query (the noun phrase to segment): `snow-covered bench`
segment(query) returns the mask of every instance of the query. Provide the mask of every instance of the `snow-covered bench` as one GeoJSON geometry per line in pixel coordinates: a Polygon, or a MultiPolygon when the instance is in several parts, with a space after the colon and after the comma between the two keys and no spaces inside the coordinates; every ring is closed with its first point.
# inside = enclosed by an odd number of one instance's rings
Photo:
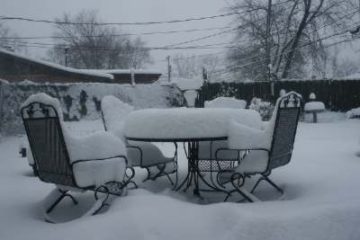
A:
{"type": "Polygon", "coordinates": [[[300,95],[294,92],[289,93],[278,99],[275,108],[273,115],[269,122],[265,130],[260,130],[248,127],[238,123],[233,122],[229,129],[228,147],[231,149],[237,149],[240,151],[246,151],[247,153],[240,162],[238,166],[234,169],[220,172],[217,179],[220,185],[228,183],[232,183],[234,190],[229,192],[225,200],[234,192],[238,192],[247,200],[251,202],[258,200],[252,193],[257,187],[260,182],[264,180],[269,183],[280,192],[283,193],[282,189],[268,178],[273,169],[286,165],[291,159],[300,112],[302,99],[300,95]],[[246,178],[259,173],[261,176],[253,187],[251,193],[243,188],[246,178]]]}
{"type": "Polygon", "coordinates": [[[29,97],[23,104],[21,108],[21,113],[32,154],[37,175],[42,181],[56,185],[56,189],[49,194],[45,214],[46,220],[51,221],[50,217],[47,214],[51,212],[64,197],[70,197],[75,204],[77,202],[68,191],[77,190],[91,190],[95,192],[96,203],[85,215],[91,215],[95,214],[106,204],[110,194],[119,196],[123,194],[124,189],[133,175],[127,178],[125,173],[127,168],[126,148],[124,142],[111,134],[104,132],[100,132],[81,138],[74,136],[63,127],[62,117],[62,113],[59,101],[43,93],[40,93],[29,97]],[[105,193],[102,198],[97,197],[99,192],[105,193]]]}

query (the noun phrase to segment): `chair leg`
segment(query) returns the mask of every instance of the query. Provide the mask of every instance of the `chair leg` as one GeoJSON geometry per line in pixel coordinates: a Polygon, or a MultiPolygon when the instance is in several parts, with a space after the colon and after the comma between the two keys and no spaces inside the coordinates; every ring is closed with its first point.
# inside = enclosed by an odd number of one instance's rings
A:
{"type": "Polygon", "coordinates": [[[254,202],[261,201],[251,193],[247,191],[248,190],[242,188],[245,183],[245,177],[239,173],[234,173],[231,178],[231,182],[234,188],[246,201],[250,202],[254,202]]]}
{"type": "Polygon", "coordinates": [[[253,193],[254,193],[255,189],[257,188],[260,183],[260,182],[265,180],[264,176],[262,175],[256,182],[254,186],[250,192],[253,193]]]}
{"type": "MultiPolygon", "coordinates": [[[[175,185],[169,174],[165,172],[166,164],[164,163],[165,164],[157,165],[157,170],[158,168],[159,172],[153,176],[152,176],[151,172],[149,168],[146,168],[147,172],[148,173],[146,178],[142,181],[144,182],[148,180],[155,180],[159,177],[165,176],[167,177],[169,181],[172,186],[177,186],[178,176],[176,176],[176,181],[175,185]]],[[[177,174],[177,171],[176,172],[177,174]]]]}
{"type": "Polygon", "coordinates": [[[49,194],[47,198],[50,203],[50,201],[52,202],[50,206],[46,208],[46,213],[48,213],[52,212],[57,205],[66,197],[69,197],[75,205],[79,203],[78,202],[72,195],[67,192],[69,191],[62,190],[58,188],[57,188],[54,190],[49,194]]]}
{"type": "Polygon", "coordinates": [[[252,194],[258,186],[261,181],[265,181],[267,182],[273,187],[280,193],[283,194],[284,192],[284,190],[282,189],[271,180],[270,179],[268,176],[269,175],[262,175],[258,180],[254,186],[251,191],[252,194]]]}
{"type": "Polygon", "coordinates": [[[279,192],[282,194],[284,193],[284,190],[282,189],[271,180],[270,181],[269,177],[266,176],[264,177],[265,181],[266,181],[271,185],[279,192]]]}

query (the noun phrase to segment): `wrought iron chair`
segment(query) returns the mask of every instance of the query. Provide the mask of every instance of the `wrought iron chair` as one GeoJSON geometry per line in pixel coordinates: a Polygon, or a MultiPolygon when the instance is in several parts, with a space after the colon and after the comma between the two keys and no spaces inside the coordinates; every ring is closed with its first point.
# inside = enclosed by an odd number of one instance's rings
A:
{"type": "Polygon", "coordinates": [[[289,163],[291,159],[300,112],[302,99],[300,95],[294,92],[293,91],[278,99],[275,108],[273,115],[264,131],[253,129],[236,123],[232,123],[231,129],[228,140],[229,148],[238,150],[246,153],[242,158],[238,166],[234,170],[220,172],[217,177],[218,182],[221,186],[226,183],[231,182],[234,188],[226,197],[225,202],[233,192],[238,192],[247,200],[251,202],[258,200],[252,193],[253,193],[261,181],[266,181],[278,191],[283,194],[282,189],[272,181],[269,177],[273,169],[283,166],[289,163]],[[243,187],[246,178],[259,173],[261,176],[256,183],[250,192],[246,191],[243,187]]]}
{"type": "MultiPolygon", "coordinates": [[[[129,168],[138,167],[146,169],[147,173],[147,177],[142,181],[155,180],[159,177],[166,176],[170,183],[174,186],[176,186],[178,180],[177,165],[177,146],[175,143],[175,150],[173,158],[164,156],[159,148],[155,145],[149,142],[145,142],[127,141],[123,134],[123,122],[126,115],[133,111],[133,107],[123,102],[119,99],[113,96],[105,96],[101,102],[101,114],[105,130],[113,133],[126,142],[128,161],[129,159],[129,168]],[[175,174],[175,184],[170,175],[170,174],[175,174]]],[[[137,187],[136,183],[132,181],[136,188],[137,187]]]]}
{"type": "MultiPolygon", "coordinates": [[[[228,144],[226,140],[222,140],[220,141],[207,141],[199,142],[199,150],[198,159],[197,163],[199,171],[204,173],[208,173],[212,185],[216,188],[223,188],[223,186],[219,186],[216,181],[216,176],[218,172],[223,171],[234,169],[237,165],[243,153],[235,149],[229,149],[228,144]]],[[[244,100],[227,97],[219,97],[209,101],[205,101],[205,108],[231,108],[244,109],[246,106],[246,101],[244,100]]],[[[201,189],[202,191],[206,191],[206,189],[201,189]]],[[[222,189],[220,192],[224,191],[222,189]]]]}
{"type": "Polygon", "coordinates": [[[34,161],[34,167],[40,180],[49,183],[56,184],[56,189],[51,192],[47,198],[45,217],[47,221],[54,222],[48,214],[66,197],[70,197],[74,204],[78,204],[76,200],[68,191],[82,191],[89,190],[94,191],[94,195],[96,200],[93,206],[85,215],[93,215],[99,212],[104,206],[109,205],[110,196],[119,196],[123,194],[126,186],[135,173],[128,177],[125,175],[127,164],[126,151],[124,143],[117,138],[105,132],[92,135],[82,138],[76,138],[70,135],[63,126],[62,117],[62,113],[59,101],[43,93],[40,93],[29,97],[21,107],[21,114],[34,161]],[[99,193],[104,193],[101,198],[99,193]]]}

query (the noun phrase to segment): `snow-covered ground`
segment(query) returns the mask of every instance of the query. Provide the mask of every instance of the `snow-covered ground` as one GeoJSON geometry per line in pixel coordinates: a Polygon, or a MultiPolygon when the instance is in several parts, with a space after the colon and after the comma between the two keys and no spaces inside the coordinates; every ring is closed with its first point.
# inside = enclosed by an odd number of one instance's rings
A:
{"type": "MultiPolygon", "coordinates": [[[[108,211],[99,215],[75,219],[90,206],[93,200],[92,194],[75,195],[80,199],[80,206],[73,206],[70,201],[65,201],[55,210],[55,214],[76,220],[54,225],[44,222],[41,215],[42,200],[54,187],[50,184],[43,183],[31,175],[31,171],[25,160],[18,155],[18,147],[24,136],[2,138],[0,145],[0,239],[62,239],[137,239],[205,239],[272,239],[276,240],[289,239],[343,240],[360,239],[360,157],[356,155],[360,148],[360,121],[356,119],[340,119],[316,124],[310,123],[300,123],[291,164],[273,171],[272,178],[285,188],[285,195],[280,199],[275,191],[265,184],[257,190],[258,195],[267,201],[252,203],[237,203],[237,197],[226,203],[221,202],[209,204],[199,202],[188,193],[172,192],[166,179],[160,179],[155,182],[140,183],[144,174],[140,170],[137,179],[142,188],[129,191],[127,196],[116,199],[108,211]]],[[[102,130],[101,121],[86,121],[69,125],[70,130],[83,133],[102,130]]],[[[186,160],[182,151],[179,158],[181,176],[185,174],[186,160]]],[[[169,155],[172,150],[172,145],[160,145],[169,155]]]]}

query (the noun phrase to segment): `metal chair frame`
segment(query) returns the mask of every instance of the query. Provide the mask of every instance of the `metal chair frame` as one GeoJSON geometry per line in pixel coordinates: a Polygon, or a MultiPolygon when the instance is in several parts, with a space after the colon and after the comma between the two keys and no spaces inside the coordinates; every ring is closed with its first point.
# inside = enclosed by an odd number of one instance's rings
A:
{"type": "Polygon", "coordinates": [[[273,169],[283,166],[289,163],[291,159],[299,118],[300,117],[302,100],[298,93],[292,92],[281,98],[278,103],[279,104],[275,122],[271,145],[270,149],[261,148],[247,149],[236,149],[239,151],[245,152],[243,158],[245,158],[247,153],[251,151],[265,151],[268,155],[268,160],[266,170],[262,172],[248,172],[245,174],[229,170],[235,174],[229,179],[221,180],[221,171],[217,177],[217,181],[222,187],[224,183],[231,182],[234,188],[235,189],[229,192],[224,201],[226,201],[233,192],[239,192],[247,201],[251,202],[255,201],[246,193],[240,188],[245,184],[245,179],[254,175],[260,174],[261,176],[257,181],[249,193],[253,193],[258,186],[262,181],[266,181],[279,192],[283,194],[283,189],[273,182],[269,177],[273,169]],[[288,136],[287,142],[282,142],[281,136],[284,126],[279,125],[285,123],[282,121],[286,120],[284,113],[290,113],[293,111],[295,117],[292,121],[290,127],[293,127],[292,131],[288,136]],[[285,143],[285,152],[282,145],[285,143]]]}
{"type": "MultiPolygon", "coordinates": [[[[95,199],[101,201],[100,207],[94,209],[91,215],[97,214],[104,206],[108,205],[107,202],[109,195],[121,196],[124,189],[134,176],[134,171],[130,168],[131,174],[126,176],[125,180],[121,182],[116,182],[112,181],[98,187],[94,186],[81,187],[77,183],[73,171],[74,166],[79,163],[87,161],[104,161],[116,158],[123,158],[127,164],[127,158],[123,155],[114,156],[98,159],[79,159],[71,162],[65,141],[57,110],[52,105],[48,105],[41,102],[33,102],[21,108],[21,115],[35,163],[33,167],[41,181],[57,185],[56,190],[52,192],[52,197],[54,201],[46,208],[46,214],[50,213],[65,197],[71,198],[74,204],[78,203],[74,197],[68,192],[72,189],[78,189],[84,191],[88,190],[93,191],[95,199]],[[46,133],[39,137],[45,138],[47,133],[50,138],[54,142],[51,142],[52,146],[56,151],[53,149],[42,149],[42,152],[47,151],[46,153],[52,155],[46,157],[46,162],[39,156],[39,152],[36,145],[37,138],[32,130],[32,126],[35,122],[39,122],[41,127],[46,133]],[[105,194],[105,199],[99,199],[98,194],[100,192],[105,194]],[[35,114],[40,114],[40,117],[34,117],[35,114]],[[57,139],[53,138],[55,134],[58,134],[57,139]],[[46,166],[42,166],[46,163],[52,163],[46,166]]],[[[50,139],[45,139],[46,143],[50,139]]]]}

